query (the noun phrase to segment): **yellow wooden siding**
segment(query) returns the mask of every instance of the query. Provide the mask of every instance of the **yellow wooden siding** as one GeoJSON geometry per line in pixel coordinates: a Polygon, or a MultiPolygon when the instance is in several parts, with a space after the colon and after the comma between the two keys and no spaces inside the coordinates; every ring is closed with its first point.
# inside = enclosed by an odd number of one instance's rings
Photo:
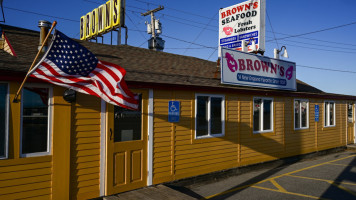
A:
{"type": "Polygon", "coordinates": [[[13,160],[4,160],[0,161],[0,199],[11,199],[34,198],[51,199],[51,194],[52,166],[52,156],[43,156],[41,157],[28,158],[24,158],[13,160]]]}
{"type": "Polygon", "coordinates": [[[172,133],[173,128],[172,124],[168,122],[168,101],[172,99],[172,92],[164,92],[154,91],[154,116],[153,125],[154,133],[153,164],[153,175],[154,173],[153,182],[154,184],[173,180],[173,146],[172,142],[174,141],[172,133]]]}
{"type": "Polygon", "coordinates": [[[309,99],[309,127],[306,129],[294,130],[294,98],[288,97],[273,97],[274,112],[273,123],[273,131],[269,133],[253,133],[253,113],[252,109],[253,105],[253,96],[233,94],[220,94],[225,96],[225,136],[216,138],[195,139],[195,93],[188,91],[154,91],[154,124],[153,179],[154,184],[163,182],[170,181],[234,167],[258,163],[295,155],[303,154],[340,146],[345,145],[346,117],[345,102],[340,101],[336,101],[336,127],[332,128],[323,128],[323,106],[324,101],[319,99],[309,99]],[[178,100],[181,104],[180,122],[176,123],[168,123],[168,100],[178,100]],[[317,124],[314,119],[315,115],[313,107],[317,104],[320,108],[320,119],[317,124]]]}
{"type": "Polygon", "coordinates": [[[85,199],[94,198],[100,196],[100,132],[101,106],[100,99],[96,97],[77,93],[77,100],[72,112],[73,114],[73,128],[71,138],[71,199],[85,199]]]}

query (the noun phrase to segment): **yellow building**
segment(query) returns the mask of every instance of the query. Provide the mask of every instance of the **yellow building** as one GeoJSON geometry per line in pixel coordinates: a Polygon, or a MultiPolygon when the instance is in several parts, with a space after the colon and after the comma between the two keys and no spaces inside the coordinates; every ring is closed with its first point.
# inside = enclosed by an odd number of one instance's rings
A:
{"type": "Polygon", "coordinates": [[[2,26],[17,56],[13,56],[0,49],[0,199],[86,199],[113,194],[138,188],[262,162],[344,146],[349,143],[354,143],[354,104],[356,97],[326,93],[297,80],[297,91],[285,91],[247,87],[223,85],[216,75],[217,69],[216,63],[191,57],[153,51],[124,45],[114,46],[80,41],[100,59],[120,65],[127,71],[126,80],[130,89],[140,94],[140,111],[132,111],[113,106],[96,97],[76,93],[76,98],[69,102],[63,99],[65,88],[49,84],[32,78],[27,81],[17,103],[11,102],[37,51],[39,32],[3,25],[2,26]],[[179,122],[169,122],[169,107],[176,106],[172,101],[179,102],[179,122]],[[315,105],[319,106],[319,122],[315,121],[315,105]]]}

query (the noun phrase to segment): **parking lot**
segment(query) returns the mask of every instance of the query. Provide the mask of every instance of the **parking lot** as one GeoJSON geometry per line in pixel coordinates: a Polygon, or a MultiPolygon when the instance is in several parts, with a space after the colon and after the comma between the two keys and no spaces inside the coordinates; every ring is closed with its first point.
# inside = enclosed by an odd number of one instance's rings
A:
{"type": "Polygon", "coordinates": [[[356,199],[356,152],[345,151],[347,152],[336,153],[298,162],[287,166],[278,166],[271,168],[254,171],[214,182],[208,184],[194,185],[189,186],[189,191],[185,193],[198,199],[289,199],[341,199],[345,200],[350,199],[356,199]]]}

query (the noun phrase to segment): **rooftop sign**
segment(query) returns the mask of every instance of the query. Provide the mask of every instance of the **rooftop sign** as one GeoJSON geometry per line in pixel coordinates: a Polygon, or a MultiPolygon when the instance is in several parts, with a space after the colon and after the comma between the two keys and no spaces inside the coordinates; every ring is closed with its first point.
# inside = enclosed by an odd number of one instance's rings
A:
{"type": "MultiPolygon", "coordinates": [[[[254,38],[256,45],[256,49],[260,49],[265,50],[265,18],[266,0],[249,0],[229,7],[220,9],[219,14],[219,48],[226,48],[240,50],[242,49],[242,40],[248,42],[250,38],[254,38]]],[[[251,51],[250,45],[251,47],[252,41],[248,45],[248,51],[251,51]]],[[[220,56],[220,50],[219,52],[219,58],[220,56]]]]}
{"type": "Polygon", "coordinates": [[[80,18],[80,40],[87,40],[93,38],[97,36],[105,33],[121,25],[121,0],[110,0],[106,2],[80,18]]]}
{"type": "Polygon", "coordinates": [[[291,90],[296,91],[296,63],[282,60],[274,59],[249,53],[242,52],[240,51],[222,48],[221,51],[222,58],[221,59],[221,82],[224,84],[229,84],[246,86],[268,88],[286,90],[291,90]]]}

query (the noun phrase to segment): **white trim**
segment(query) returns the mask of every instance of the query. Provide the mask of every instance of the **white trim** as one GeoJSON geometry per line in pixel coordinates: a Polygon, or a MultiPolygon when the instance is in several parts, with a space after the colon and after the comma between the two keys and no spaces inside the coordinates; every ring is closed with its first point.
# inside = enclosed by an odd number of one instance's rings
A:
{"type": "Polygon", "coordinates": [[[148,172],[147,175],[147,185],[149,186],[153,184],[153,141],[154,137],[153,132],[153,107],[153,102],[154,98],[153,89],[149,89],[148,106],[148,144],[147,149],[148,147],[147,155],[148,153],[147,167],[148,172]]]}
{"type": "Polygon", "coordinates": [[[20,119],[20,157],[34,157],[47,155],[51,155],[52,145],[52,126],[53,114],[52,110],[53,104],[53,87],[50,85],[36,84],[30,83],[32,84],[26,84],[22,90],[21,104],[20,119]],[[23,154],[22,151],[23,123],[23,92],[25,87],[45,88],[49,88],[48,105],[48,114],[47,139],[47,150],[44,152],[40,152],[23,154]]]}
{"type": "Polygon", "coordinates": [[[323,104],[324,108],[323,107],[324,111],[324,115],[323,124],[325,128],[328,127],[335,127],[336,125],[336,103],[335,101],[327,100],[325,101],[324,102],[324,106],[323,104]],[[334,104],[333,109],[333,118],[334,124],[332,125],[330,125],[330,103],[333,103],[334,104]],[[325,107],[326,103],[328,102],[326,110],[325,107]]]}
{"type": "Polygon", "coordinates": [[[101,121],[100,136],[101,140],[100,141],[100,196],[104,196],[105,195],[106,179],[105,180],[106,174],[106,130],[107,121],[106,116],[106,103],[102,98],[101,100],[101,121]]]}
{"type": "Polygon", "coordinates": [[[8,159],[9,137],[9,105],[10,105],[9,101],[10,95],[9,96],[10,87],[8,83],[6,83],[0,82],[0,84],[3,84],[8,87],[5,89],[7,89],[5,97],[5,130],[5,141],[4,139],[5,145],[5,151],[4,153],[5,155],[1,157],[0,155],[0,160],[4,159],[8,159]]]}
{"type": "MultiPolygon", "coordinates": [[[[355,125],[356,117],[356,102],[355,100],[353,107],[353,116],[354,114],[353,118],[354,132],[354,145],[356,142],[356,123],[355,125]]],[[[347,141],[347,136],[346,139],[347,141]]]]}
{"type": "Polygon", "coordinates": [[[294,124],[294,130],[299,130],[308,129],[309,127],[309,99],[294,99],[293,104],[293,112],[294,116],[293,114],[294,124]],[[306,123],[306,127],[302,127],[302,125],[301,104],[303,102],[307,102],[307,111],[306,116],[307,120],[306,123]],[[295,125],[295,101],[299,101],[298,100],[300,101],[299,111],[300,115],[299,120],[300,124],[300,128],[296,128],[295,125]]]}
{"type": "Polygon", "coordinates": [[[253,131],[253,134],[257,134],[273,132],[274,128],[274,100],[273,98],[265,97],[253,97],[253,104],[252,113],[253,111],[252,117],[253,115],[252,121],[254,118],[254,103],[255,99],[261,99],[261,104],[260,115],[259,122],[261,126],[260,130],[258,131],[257,131],[253,130],[254,129],[254,120],[253,123],[252,129],[253,131]],[[270,127],[272,127],[268,130],[264,130],[263,123],[263,116],[264,100],[271,100],[271,118],[270,127]]]}
{"type": "Polygon", "coordinates": [[[195,96],[195,115],[194,113],[195,119],[195,139],[213,138],[217,137],[221,137],[225,136],[225,95],[208,94],[200,93],[196,93],[195,96]],[[208,135],[198,136],[197,135],[197,102],[198,104],[197,97],[199,96],[205,96],[209,98],[208,105],[207,117],[208,119],[208,135]],[[222,133],[218,134],[211,134],[211,126],[210,128],[211,120],[211,98],[214,97],[221,98],[221,127],[222,133]]]}

